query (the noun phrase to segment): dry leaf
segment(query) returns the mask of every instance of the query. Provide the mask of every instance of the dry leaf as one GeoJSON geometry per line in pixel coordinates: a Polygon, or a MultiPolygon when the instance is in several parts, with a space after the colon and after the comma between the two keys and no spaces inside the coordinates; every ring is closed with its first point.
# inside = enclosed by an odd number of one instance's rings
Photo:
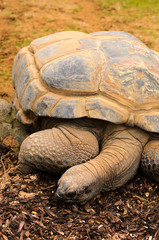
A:
{"type": "Polygon", "coordinates": [[[19,225],[18,233],[19,231],[20,233],[25,223],[25,221],[21,221],[19,225]]]}
{"type": "Polygon", "coordinates": [[[36,193],[32,193],[34,192],[30,193],[24,192],[25,191],[20,191],[19,194],[19,198],[23,199],[28,198],[33,198],[38,194],[36,193]]]}

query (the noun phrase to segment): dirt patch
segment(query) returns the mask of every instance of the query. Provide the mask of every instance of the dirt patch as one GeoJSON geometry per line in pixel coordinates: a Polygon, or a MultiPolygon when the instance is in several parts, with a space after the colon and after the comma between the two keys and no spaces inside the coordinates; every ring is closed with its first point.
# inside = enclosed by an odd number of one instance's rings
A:
{"type": "Polygon", "coordinates": [[[76,0],[58,0],[54,1],[50,0],[38,0],[40,1],[32,0],[28,1],[24,0],[0,0],[0,57],[0,96],[9,99],[12,97],[13,89],[11,82],[11,75],[14,58],[19,49],[29,44],[33,39],[60,31],[70,30],[74,30],[88,32],[114,30],[126,31],[133,34],[147,44],[147,45],[155,50],[159,50],[159,14],[154,13],[147,8],[146,11],[142,12],[133,7],[129,8],[122,8],[120,1],[115,4],[105,7],[102,0],[81,0],[80,2],[76,0]]]}

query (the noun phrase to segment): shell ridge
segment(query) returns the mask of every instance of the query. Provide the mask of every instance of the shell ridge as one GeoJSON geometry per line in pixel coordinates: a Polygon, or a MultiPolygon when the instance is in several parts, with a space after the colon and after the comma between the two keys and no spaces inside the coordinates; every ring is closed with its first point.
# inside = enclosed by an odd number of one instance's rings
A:
{"type": "MultiPolygon", "coordinates": [[[[33,44],[31,47],[31,48],[35,55],[36,52],[37,54],[37,52],[45,47],[50,45],[56,43],[64,41],[63,39],[59,40],[54,41],[56,40],[51,40],[48,42],[44,43],[35,49],[34,49],[33,45],[34,46],[33,44]]],[[[68,38],[64,40],[68,41],[66,40],[70,40],[73,38],[68,38]]]]}
{"type": "Polygon", "coordinates": [[[39,99],[46,95],[48,92],[46,91],[47,92],[42,92],[42,94],[38,95],[32,103],[31,106],[31,110],[33,110],[33,107],[36,103],[37,101],[38,103],[39,99]]]}
{"type": "Polygon", "coordinates": [[[71,50],[68,55],[68,53],[67,51],[65,54],[58,55],[57,57],[50,58],[48,61],[46,61],[44,65],[41,61],[41,66],[42,64],[41,68],[38,69],[41,71],[43,67],[46,67],[46,65],[51,63],[51,62],[55,60],[66,56],[69,55],[73,55],[77,53],[77,52],[80,53],[81,51],[81,53],[85,51],[83,50],[77,50],[77,49],[71,52],[71,50]]]}
{"type": "Polygon", "coordinates": [[[14,82],[13,80],[14,85],[16,85],[17,77],[19,66],[23,58],[23,57],[28,53],[24,52],[19,59],[16,66],[16,69],[14,77],[14,82]]]}
{"type": "Polygon", "coordinates": [[[57,36],[65,33],[66,32],[61,32],[53,34],[48,35],[47,37],[48,39],[46,40],[46,44],[45,42],[40,44],[40,45],[37,46],[35,43],[40,39],[46,39],[46,36],[42,37],[43,38],[36,39],[30,44],[30,48],[31,47],[33,51],[37,51],[42,48],[46,45],[46,46],[50,44],[66,40],[77,39],[81,37],[82,35],[82,37],[86,38],[90,38],[92,37],[88,34],[78,31],[74,32],[76,31],[67,31],[68,34],[71,34],[71,37],[61,38],[56,38],[57,36]],[[49,41],[49,37],[51,37],[51,38],[49,41]],[[78,36],[78,34],[81,35],[81,36],[78,36]],[[52,37],[55,37],[54,40],[52,37]],[[76,34],[77,32],[77,36],[76,34]]]}
{"type": "Polygon", "coordinates": [[[59,98],[54,105],[50,108],[48,116],[49,115],[51,118],[52,112],[53,110],[56,106],[61,100],[63,98],[59,98]]]}
{"type": "MultiPolygon", "coordinates": [[[[25,66],[18,79],[17,78],[17,82],[16,87],[18,91],[18,89],[20,83],[20,79],[21,81],[22,76],[27,68],[30,69],[28,67],[32,66],[31,65],[35,66],[33,64],[29,64],[25,66]]],[[[31,78],[30,80],[32,80],[31,78]]]]}
{"type": "Polygon", "coordinates": [[[104,55],[103,51],[99,50],[100,56],[101,56],[102,64],[100,74],[100,80],[98,86],[98,92],[102,94],[100,87],[101,86],[102,78],[102,74],[104,66],[106,63],[106,59],[104,55]]]}
{"type": "Polygon", "coordinates": [[[34,78],[30,79],[30,80],[26,85],[24,88],[23,92],[20,99],[19,100],[21,103],[24,96],[26,90],[30,84],[32,82],[37,79],[38,81],[38,78],[34,78]]]}

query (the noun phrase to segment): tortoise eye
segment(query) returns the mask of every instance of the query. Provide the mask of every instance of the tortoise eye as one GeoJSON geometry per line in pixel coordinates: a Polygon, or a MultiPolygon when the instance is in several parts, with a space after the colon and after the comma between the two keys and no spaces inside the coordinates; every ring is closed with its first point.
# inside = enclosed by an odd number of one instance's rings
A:
{"type": "Polygon", "coordinates": [[[70,192],[67,193],[67,197],[71,198],[75,196],[76,194],[76,192],[74,191],[70,192]]]}

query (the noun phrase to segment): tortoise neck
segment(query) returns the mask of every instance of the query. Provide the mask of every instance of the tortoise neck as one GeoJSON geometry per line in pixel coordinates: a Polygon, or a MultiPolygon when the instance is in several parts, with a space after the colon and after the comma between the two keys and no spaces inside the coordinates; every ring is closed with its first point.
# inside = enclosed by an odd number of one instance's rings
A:
{"type": "Polygon", "coordinates": [[[45,117],[47,118],[40,118],[37,122],[36,126],[37,130],[41,130],[48,129],[55,127],[57,127],[62,124],[63,125],[70,125],[70,126],[74,125],[75,128],[79,129],[84,129],[89,131],[93,133],[97,138],[99,142],[103,136],[103,134],[104,130],[107,125],[107,122],[102,120],[96,119],[87,118],[71,119],[60,119],[45,117]]]}

